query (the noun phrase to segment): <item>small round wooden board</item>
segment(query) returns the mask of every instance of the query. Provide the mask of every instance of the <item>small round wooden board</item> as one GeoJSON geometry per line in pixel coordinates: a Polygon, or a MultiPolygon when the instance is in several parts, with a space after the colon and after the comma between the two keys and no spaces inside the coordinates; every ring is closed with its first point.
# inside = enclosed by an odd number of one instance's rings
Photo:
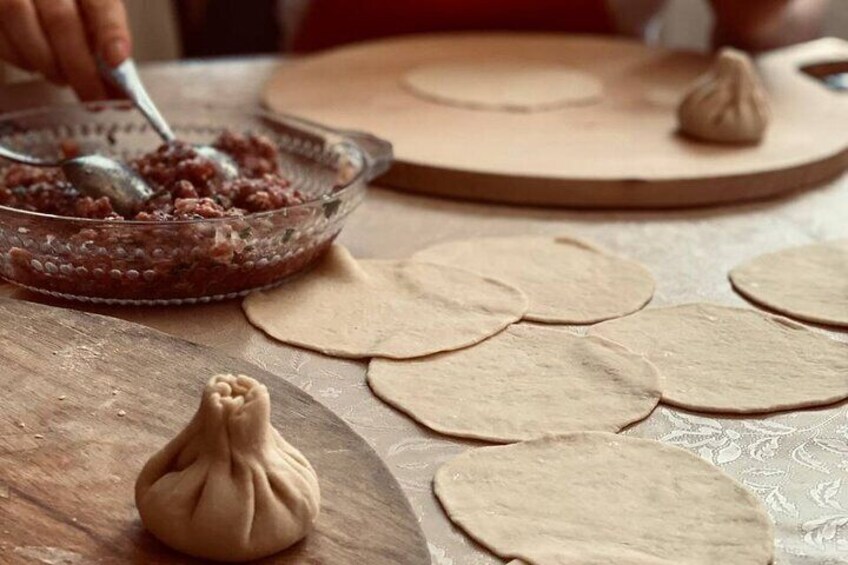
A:
{"type": "Polygon", "coordinates": [[[273,425],[308,457],[318,473],[322,492],[322,508],[315,530],[305,540],[286,551],[261,561],[270,564],[430,564],[429,551],[416,519],[397,482],[374,451],[340,419],[296,387],[248,363],[135,324],[102,316],[5,299],[0,299],[0,561],[5,564],[57,563],[144,564],[201,563],[168,549],[143,530],[133,500],[134,480],[147,458],[182,429],[197,408],[205,382],[211,375],[222,372],[247,374],[263,382],[271,393],[273,425]]]}
{"type": "Polygon", "coordinates": [[[379,182],[392,187],[443,196],[520,204],[589,207],[680,207],[756,199],[820,184],[837,176],[848,167],[848,95],[831,90],[802,69],[824,63],[848,63],[848,42],[828,38],[776,51],[756,60],[771,99],[774,120],[762,144],[746,147],[709,144],[687,140],[676,133],[676,106],[690,83],[710,66],[711,56],[646,47],[630,40],[582,36],[494,33],[416,36],[348,46],[281,66],[266,86],[263,99],[271,109],[340,127],[370,131],[393,142],[397,164],[379,182]],[[506,61],[563,65],[597,78],[605,90],[599,103],[524,113],[455,107],[422,98],[402,85],[404,74],[420,66],[446,62],[479,63],[506,61]]]}

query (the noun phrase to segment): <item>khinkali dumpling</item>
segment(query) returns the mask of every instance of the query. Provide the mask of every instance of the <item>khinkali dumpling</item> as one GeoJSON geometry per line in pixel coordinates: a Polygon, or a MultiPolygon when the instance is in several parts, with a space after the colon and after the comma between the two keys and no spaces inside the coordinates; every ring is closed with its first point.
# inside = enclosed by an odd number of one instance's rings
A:
{"type": "Polygon", "coordinates": [[[723,143],[755,143],[761,140],[769,123],[769,111],[767,94],[760,81],[753,63],[747,55],[734,49],[722,49],[713,69],[698,80],[682,101],[678,109],[678,119],[681,132],[698,139],[723,143]]]}
{"type": "Polygon", "coordinates": [[[285,441],[270,423],[270,399],[266,387],[248,376],[217,375],[208,382],[198,411],[185,429],[146,463],[137,480],[135,492],[136,504],[145,527],[162,542],[177,550],[198,557],[223,561],[244,561],[270,555],[288,547],[307,535],[319,514],[320,496],[317,476],[307,460],[298,450],[285,441]]]}

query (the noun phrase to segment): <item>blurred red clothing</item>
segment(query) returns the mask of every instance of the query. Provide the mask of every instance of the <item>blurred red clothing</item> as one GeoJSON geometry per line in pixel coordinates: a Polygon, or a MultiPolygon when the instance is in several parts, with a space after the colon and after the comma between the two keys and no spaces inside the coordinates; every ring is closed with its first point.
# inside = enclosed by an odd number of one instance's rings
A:
{"type": "Polygon", "coordinates": [[[604,0],[313,0],[308,13],[293,42],[293,50],[301,52],[314,51],[346,43],[402,34],[453,31],[488,30],[572,32],[577,33],[611,33],[615,31],[614,21],[604,0]]]}

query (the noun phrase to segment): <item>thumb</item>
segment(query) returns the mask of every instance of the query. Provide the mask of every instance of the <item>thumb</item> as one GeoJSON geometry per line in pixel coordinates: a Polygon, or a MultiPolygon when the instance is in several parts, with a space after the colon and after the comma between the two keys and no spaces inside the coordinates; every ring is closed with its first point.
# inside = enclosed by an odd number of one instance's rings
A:
{"type": "Polygon", "coordinates": [[[111,67],[115,67],[131,56],[131,38],[126,11],[122,0],[79,0],[79,5],[87,27],[94,51],[111,67]]]}

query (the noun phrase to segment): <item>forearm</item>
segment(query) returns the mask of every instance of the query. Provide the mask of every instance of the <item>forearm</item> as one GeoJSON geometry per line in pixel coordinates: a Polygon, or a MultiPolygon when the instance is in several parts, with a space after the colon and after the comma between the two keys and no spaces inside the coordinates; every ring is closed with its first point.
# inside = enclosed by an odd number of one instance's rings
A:
{"type": "Polygon", "coordinates": [[[729,45],[750,51],[762,51],[809,40],[819,36],[827,8],[831,0],[711,0],[715,16],[715,24],[713,32],[713,41],[716,46],[729,45]]]}

